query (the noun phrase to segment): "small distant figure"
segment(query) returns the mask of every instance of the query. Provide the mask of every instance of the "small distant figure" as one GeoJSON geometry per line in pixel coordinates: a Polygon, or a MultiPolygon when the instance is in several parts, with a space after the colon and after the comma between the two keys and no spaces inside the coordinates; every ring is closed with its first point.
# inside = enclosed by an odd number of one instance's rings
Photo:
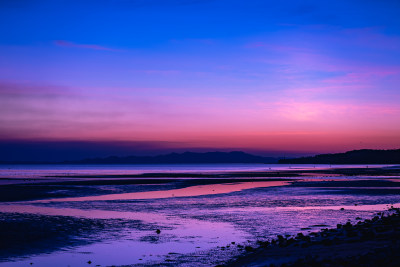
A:
{"type": "Polygon", "coordinates": [[[157,234],[160,234],[161,232],[160,228],[159,230],[158,228],[156,231],[157,234]]]}
{"type": "Polygon", "coordinates": [[[92,262],[90,260],[86,263],[91,264],[92,262]]]}

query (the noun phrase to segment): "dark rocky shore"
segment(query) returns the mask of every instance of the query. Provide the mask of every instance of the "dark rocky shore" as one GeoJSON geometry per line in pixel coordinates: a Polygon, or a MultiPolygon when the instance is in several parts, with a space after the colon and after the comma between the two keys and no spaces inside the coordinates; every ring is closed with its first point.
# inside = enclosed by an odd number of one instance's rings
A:
{"type": "Polygon", "coordinates": [[[355,224],[348,222],[344,224],[338,224],[336,229],[324,229],[319,232],[314,232],[307,235],[300,233],[295,236],[283,236],[279,235],[276,239],[270,240],[258,241],[258,247],[254,247],[248,246],[244,247],[245,253],[239,257],[221,266],[288,266],[345,266],[400,266],[400,209],[391,208],[386,212],[379,213],[374,218],[360,221],[355,224]]]}

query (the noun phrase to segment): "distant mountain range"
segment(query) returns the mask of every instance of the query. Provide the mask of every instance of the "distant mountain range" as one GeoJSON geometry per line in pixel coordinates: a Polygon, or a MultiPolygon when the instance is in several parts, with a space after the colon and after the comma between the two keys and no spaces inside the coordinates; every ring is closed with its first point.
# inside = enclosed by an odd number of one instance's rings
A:
{"type": "Polygon", "coordinates": [[[117,157],[116,156],[104,158],[94,158],[77,161],[68,161],[64,163],[77,164],[174,164],[178,163],[185,164],[217,163],[277,163],[277,158],[257,156],[238,151],[232,152],[216,152],[196,153],[192,152],[176,153],[154,156],[139,156],[117,157]]]}
{"type": "Polygon", "coordinates": [[[195,164],[230,163],[261,163],[272,164],[276,163],[285,164],[400,164],[400,149],[392,150],[380,150],[365,149],[349,151],[344,153],[328,154],[323,154],[307,157],[284,159],[280,159],[272,157],[268,157],[258,156],[239,151],[227,152],[215,152],[197,153],[193,152],[173,153],[155,156],[134,156],[122,157],[112,156],[104,158],[89,158],[81,160],[77,160],[58,162],[18,161],[0,162],[0,164],[195,164]]]}
{"type": "Polygon", "coordinates": [[[364,149],[360,150],[356,150],[350,151],[344,153],[328,154],[322,154],[314,156],[297,158],[287,159],[281,159],[277,162],[284,164],[400,164],[400,149],[388,150],[381,150],[364,149]]]}
{"type": "Polygon", "coordinates": [[[197,153],[191,152],[177,153],[173,153],[155,156],[136,156],[120,157],[114,156],[103,158],[91,158],[80,160],[57,162],[0,162],[0,164],[196,164],[219,163],[277,163],[278,159],[271,157],[266,157],[258,156],[239,151],[235,151],[231,152],[215,152],[197,153]]]}

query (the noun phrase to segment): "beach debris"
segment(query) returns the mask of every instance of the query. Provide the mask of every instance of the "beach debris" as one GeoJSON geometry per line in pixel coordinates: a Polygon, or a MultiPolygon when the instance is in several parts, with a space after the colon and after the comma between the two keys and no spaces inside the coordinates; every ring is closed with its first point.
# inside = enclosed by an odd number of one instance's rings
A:
{"type": "MultiPolygon", "coordinates": [[[[264,248],[274,251],[279,247],[296,247],[305,248],[313,246],[331,246],[356,243],[355,248],[359,242],[372,241],[377,239],[380,241],[387,240],[392,242],[390,246],[368,251],[364,250],[363,254],[352,256],[356,263],[362,257],[368,257],[374,261],[375,265],[360,265],[363,266],[400,266],[400,264],[391,264],[392,260],[400,263],[400,259],[397,257],[400,246],[398,239],[400,236],[400,209],[393,210],[389,208],[388,212],[381,212],[376,216],[371,219],[366,219],[363,221],[359,221],[353,224],[350,220],[344,224],[337,224],[337,229],[322,229],[318,232],[313,232],[306,235],[302,233],[298,233],[294,238],[286,238],[280,234],[276,238],[269,241],[257,241],[258,247],[245,246],[245,252],[255,252],[258,258],[261,254],[257,252],[268,251],[264,248]],[[377,261],[384,261],[388,264],[379,265],[377,261]],[[392,258],[386,260],[383,256],[387,254],[392,258]],[[374,256],[377,252],[380,256],[374,256]]],[[[333,259],[321,257],[309,256],[304,257],[299,257],[297,262],[288,265],[284,264],[279,266],[361,266],[352,264],[351,260],[345,265],[338,264],[342,259],[333,259]],[[323,265],[320,261],[333,260],[336,264],[323,265]],[[334,261],[339,260],[339,262],[334,261]]],[[[362,220],[358,216],[356,220],[362,220]]]]}
{"type": "Polygon", "coordinates": [[[302,240],[303,238],[304,240],[304,234],[302,233],[298,233],[296,237],[296,239],[302,240]]]}
{"type": "Polygon", "coordinates": [[[311,225],[311,227],[326,227],[329,225],[323,224],[314,224],[316,225],[311,225]]]}
{"type": "Polygon", "coordinates": [[[258,240],[257,243],[260,247],[266,247],[271,243],[268,241],[264,241],[258,240]]]}
{"type": "Polygon", "coordinates": [[[343,209],[345,208],[340,208],[341,211],[345,210],[343,209]]]}
{"type": "Polygon", "coordinates": [[[254,248],[250,246],[245,246],[245,250],[246,252],[250,252],[254,251],[254,248]]]}

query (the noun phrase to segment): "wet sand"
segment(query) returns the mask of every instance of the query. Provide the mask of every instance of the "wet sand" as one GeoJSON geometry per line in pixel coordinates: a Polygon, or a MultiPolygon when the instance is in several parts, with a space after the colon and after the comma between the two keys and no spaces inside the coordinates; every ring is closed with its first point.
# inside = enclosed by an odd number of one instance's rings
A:
{"type": "MultiPolygon", "coordinates": [[[[175,209],[177,222],[186,218],[195,220],[233,223],[243,231],[251,232],[256,231],[257,224],[245,225],[237,219],[235,214],[239,214],[245,221],[247,212],[268,214],[268,208],[275,212],[296,212],[297,207],[264,207],[257,199],[258,207],[236,206],[229,202],[214,202],[224,195],[241,196],[240,190],[252,190],[262,193],[270,186],[281,188],[307,190],[308,194],[326,192],[331,196],[335,195],[392,196],[400,195],[399,179],[400,169],[392,168],[346,168],[342,169],[294,170],[250,172],[206,173],[200,174],[182,173],[126,175],[94,175],[53,177],[46,177],[42,180],[29,180],[22,182],[0,185],[0,201],[7,205],[13,205],[20,203],[26,207],[30,203],[37,203],[45,208],[46,203],[50,203],[54,208],[58,208],[57,202],[62,204],[61,208],[67,213],[66,207],[105,210],[116,208],[141,209],[140,203],[144,203],[149,212],[157,212],[167,206],[175,209]],[[204,210],[209,206],[217,211],[214,215],[185,213],[184,209],[198,209],[204,205],[204,210]],[[163,204],[163,199],[176,199],[176,204],[163,204]],[[180,198],[189,200],[180,212],[180,198]],[[212,201],[205,206],[203,201],[212,201]]],[[[168,232],[168,225],[159,224],[160,220],[147,224],[133,218],[95,218],[91,215],[81,217],[66,216],[56,210],[44,214],[25,213],[21,210],[14,214],[12,210],[0,214],[0,242],[1,246],[0,263],[11,258],[62,250],[66,248],[96,243],[121,237],[132,229],[152,232],[142,241],[163,242],[155,231],[168,232]]],[[[315,255],[320,255],[318,261],[344,261],[337,255],[342,255],[347,259],[358,259],[379,252],[382,247],[389,256],[388,247],[392,250],[399,248],[388,235],[380,234],[378,239],[342,239],[337,243],[313,243],[309,245],[271,246],[265,248],[266,243],[236,242],[228,247],[205,253],[214,253],[215,259],[220,257],[216,254],[230,253],[232,257],[242,255],[238,259],[225,263],[234,266],[264,266],[270,264],[301,264],[301,260],[308,264],[292,266],[308,266],[316,260],[315,255]]],[[[188,266],[193,266],[193,258],[189,262],[186,255],[173,259],[168,262],[154,262],[155,265],[175,266],[187,262],[188,266]]],[[[359,209],[373,210],[379,207],[368,207],[365,202],[359,209]]],[[[325,207],[313,204],[310,208],[323,210],[325,207]]],[[[262,242],[272,240],[257,234],[262,242]]],[[[308,207],[300,207],[298,211],[305,212],[308,207]]],[[[340,207],[327,206],[326,208],[339,210],[340,207]]],[[[341,205],[350,211],[350,206],[341,205]]],[[[299,245],[303,240],[295,240],[299,245]]],[[[324,232],[314,234],[322,236],[324,232]]],[[[347,223],[341,220],[336,223],[347,223]]],[[[341,266],[333,264],[325,266],[341,266]]]]}
{"type": "MultiPolygon", "coordinates": [[[[198,185],[218,184],[222,183],[259,182],[268,181],[295,182],[308,181],[313,178],[316,178],[314,185],[310,182],[307,186],[321,187],[320,181],[334,180],[336,179],[345,180],[354,176],[365,177],[365,181],[353,185],[364,187],[368,184],[373,186],[384,181],[373,182],[375,178],[381,177],[385,180],[391,179],[391,181],[386,181],[388,186],[394,186],[395,181],[400,178],[400,168],[391,167],[381,168],[368,167],[368,168],[350,168],[328,169],[314,168],[264,171],[228,172],[184,173],[176,173],[172,172],[164,173],[120,174],[113,175],[111,174],[106,175],[102,174],[82,175],[48,175],[41,177],[29,179],[9,178],[0,178],[0,202],[9,201],[23,201],[53,198],[80,197],[100,195],[115,193],[115,189],[121,193],[128,193],[136,185],[148,185],[157,190],[167,190],[183,188],[198,185]],[[125,184],[126,189],[122,188],[125,184]]],[[[343,181],[342,185],[345,187],[350,187],[349,181],[343,181]]],[[[305,186],[302,182],[300,186],[305,186]]]]}

